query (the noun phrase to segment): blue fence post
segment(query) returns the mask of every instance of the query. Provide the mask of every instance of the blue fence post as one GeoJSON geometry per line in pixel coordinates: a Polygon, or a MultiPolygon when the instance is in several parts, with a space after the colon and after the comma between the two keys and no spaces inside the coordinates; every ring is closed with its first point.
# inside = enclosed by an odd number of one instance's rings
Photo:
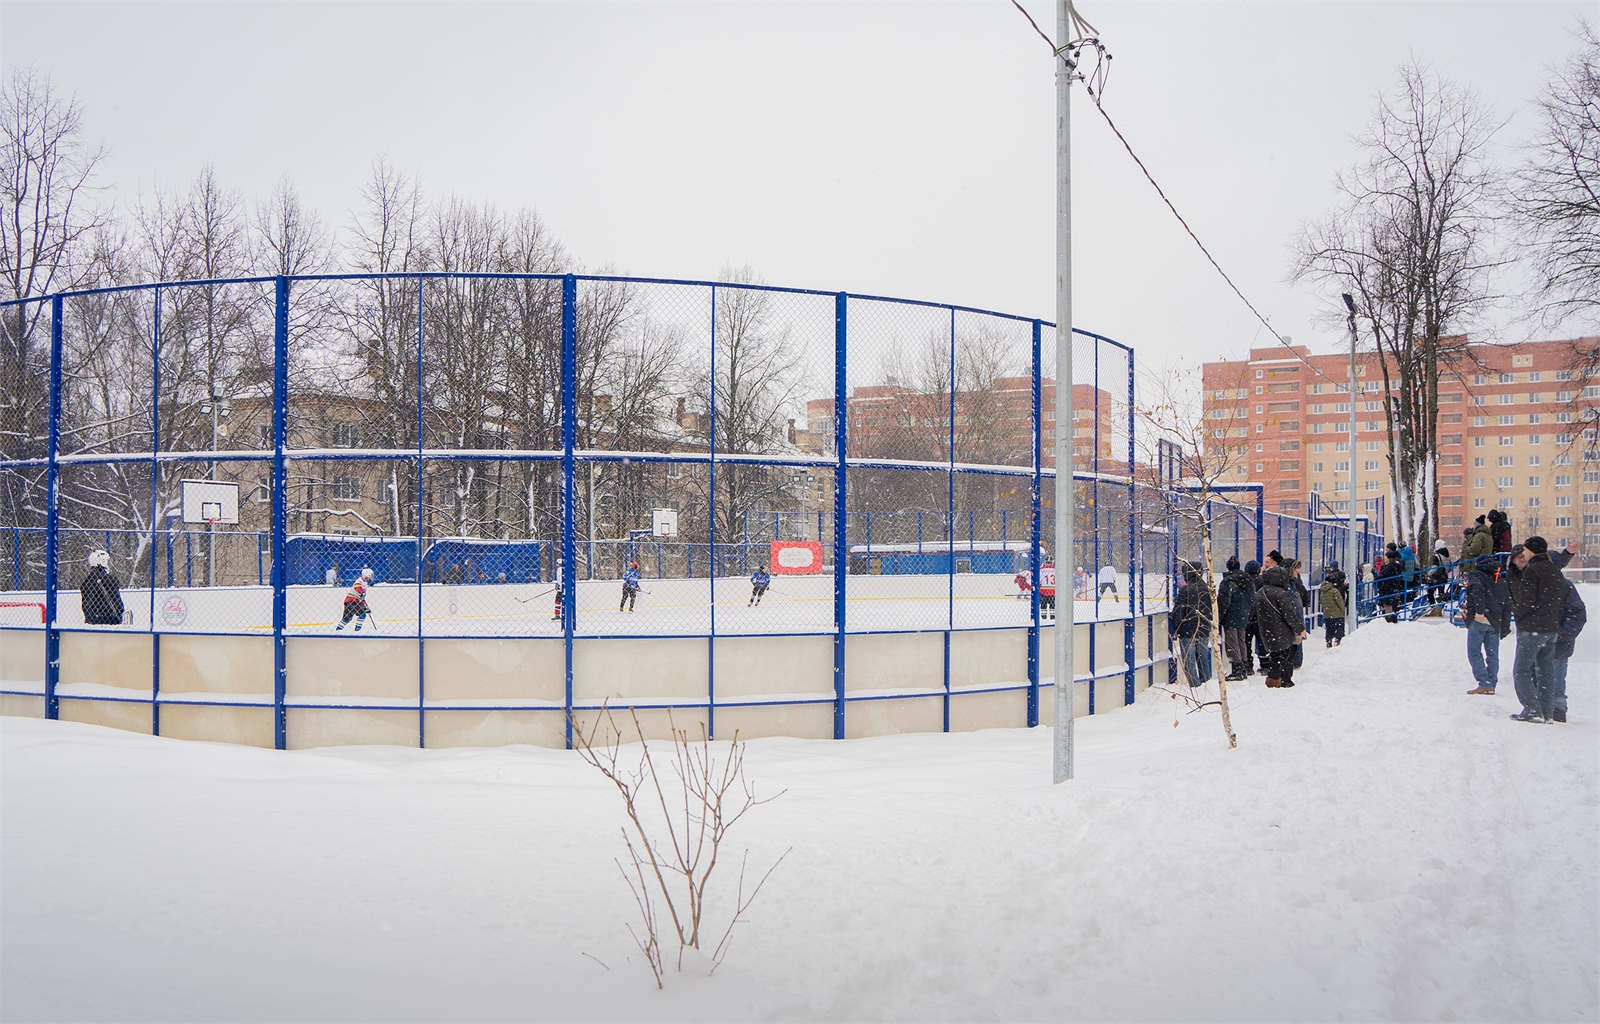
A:
{"type": "Polygon", "coordinates": [[[60,633],[57,627],[57,614],[59,495],[59,451],[61,406],[63,298],[57,295],[52,298],[49,413],[48,418],[46,546],[45,559],[46,644],[45,659],[45,718],[54,720],[59,717],[58,689],[60,668],[60,633]]]}
{"type": "MultiPolygon", "coordinates": [[[[1033,424],[1032,450],[1033,464],[1030,501],[1030,622],[1027,641],[1027,727],[1033,728],[1039,725],[1040,647],[1040,614],[1039,591],[1041,560],[1042,449],[1041,390],[1042,361],[1041,356],[1042,322],[1036,319],[1032,323],[1031,352],[1032,368],[1031,401],[1033,424]]],[[[1069,581],[1068,607],[1072,608],[1074,597],[1069,581]]],[[[918,512],[919,548],[922,515],[918,512]]]]}
{"type": "Polygon", "coordinates": [[[1135,594],[1140,568],[1136,557],[1137,539],[1134,510],[1136,502],[1135,468],[1136,458],[1133,413],[1135,407],[1134,354],[1129,350],[1126,354],[1128,369],[1127,391],[1128,397],[1127,413],[1128,451],[1128,551],[1126,559],[1128,578],[1127,613],[1125,636],[1127,673],[1125,687],[1125,704],[1132,704],[1135,699],[1135,594]]]}
{"type": "Polygon", "coordinates": [[[847,434],[846,425],[848,413],[847,372],[847,294],[839,291],[835,298],[835,394],[834,439],[836,451],[836,473],[834,495],[834,609],[835,631],[834,654],[834,739],[845,738],[846,634],[846,573],[848,553],[845,533],[846,500],[847,434]]]}
{"type": "Polygon", "coordinates": [[[574,452],[576,437],[576,316],[577,282],[573,274],[563,276],[562,294],[561,380],[562,425],[562,575],[564,652],[565,658],[564,681],[565,738],[568,750],[572,745],[574,632],[576,612],[576,589],[574,521],[574,504],[576,497],[574,452]]]}
{"type": "Polygon", "coordinates": [[[274,658],[274,742],[276,750],[286,749],[286,588],[284,549],[286,538],[286,467],[285,456],[287,421],[288,328],[289,283],[286,276],[276,278],[275,300],[273,424],[272,563],[272,591],[274,658]]]}
{"type": "Polygon", "coordinates": [[[416,375],[417,413],[416,425],[417,443],[415,510],[416,556],[418,675],[418,723],[419,749],[426,746],[426,711],[425,660],[423,566],[424,461],[423,454],[425,446],[423,413],[424,377],[424,291],[426,278],[418,276],[417,282],[416,375]]]}

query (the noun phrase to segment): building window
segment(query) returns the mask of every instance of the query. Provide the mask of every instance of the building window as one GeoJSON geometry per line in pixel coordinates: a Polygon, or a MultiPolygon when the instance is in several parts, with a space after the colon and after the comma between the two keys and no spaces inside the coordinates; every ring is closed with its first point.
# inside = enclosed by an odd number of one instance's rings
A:
{"type": "Polygon", "coordinates": [[[1559,370],[1555,372],[1555,380],[1559,382],[1572,380],[1572,371],[1568,370],[1559,370]]]}
{"type": "Polygon", "coordinates": [[[1529,425],[1537,425],[1542,423],[1542,414],[1529,414],[1529,425]]]}
{"type": "Polygon", "coordinates": [[[1499,426],[1509,426],[1514,425],[1514,415],[1501,415],[1499,418],[1499,426]]]}
{"type": "Polygon", "coordinates": [[[1498,502],[1498,507],[1505,509],[1510,509],[1515,507],[1515,499],[1511,497],[1501,497],[1498,502]]]}
{"type": "Polygon", "coordinates": [[[1324,445],[1321,443],[1317,443],[1312,446],[1313,453],[1322,453],[1324,449],[1324,445]]]}
{"type": "Polygon", "coordinates": [[[1568,423],[1572,422],[1572,414],[1569,412],[1556,412],[1554,416],[1554,421],[1557,423],[1568,423]]]}
{"type": "Polygon", "coordinates": [[[1555,478],[1555,486],[1559,488],[1562,487],[1571,486],[1572,482],[1572,478],[1570,474],[1558,474],[1555,478]]]}
{"type": "Polygon", "coordinates": [[[1363,490],[1368,491],[1377,491],[1381,489],[1381,482],[1377,480],[1369,479],[1364,481],[1363,490]]]}
{"type": "Polygon", "coordinates": [[[1473,419],[1473,427],[1482,427],[1486,425],[1487,419],[1485,416],[1475,416],[1473,419]]]}
{"type": "Polygon", "coordinates": [[[1319,395],[1323,393],[1323,384],[1313,384],[1310,392],[1315,395],[1319,395]]]}
{"type": "Polygon", "coordinates": [[[1473,509],[1482,509],[1486,507],[1486,502],[1484,498],[1473,498],[1473,509]]]}
{"type": "Polygon", "coordinates": [[[1281,480],[1278,487],[1282,491],[1295,491],[1299,489],[1300,483],[1298,480],[1281,480]]]}
{"type": "Polygon", "coordinates": [[[1364,444],[1364,451],[1379,451],[1382,442],[1376,441],[1366,441],[1364,444]]]}
{"type": "Polygon", "coordinates": [[[1324,471],[1324,463],[1320,462],[1317,462],[1312,464],[1312,472],[1319,474],[1324,471]]]}
{"type": "Polygon", "coordinates": [[[1321,422],[1310,424],[1310,432],[1314,434],[1322,434],[1324,425],[1321,422]]]}
{"type": "Polygon", "coordinates": [[[271,493],[271,474],[262,474],[257,481],[257,485],[253,491],[253,499],[259,503],[264,503],[270,501],[271,493]]]}
{"type": "Polygon", "coordinates": [[[1473,397],[1473,402],[1471,403],[1475,406],[1483,406],[1487,404],[1485,396],[1478,395],[1473,397]]]}
{"type": "Polygon", "coordinates": [[[1557,516],[1554,520],[1554,525],[1559,528],[1571,527],[1572,523],[1572,520],[1570,516],[1557,516]]]}
{"type": "Polygon", "coordinates": [[[1573,391],[1558,391],[1556,398],[1556,403],[1566,403],[1571,401],[1573,397],[1573,391]]]}
{"type": "Polygon", "coordinates": [[[1536,392],[1529,394],[1529,404],[1539,404],[1541,400],[1541,394],[1536,392]]]}
{"type": "Polygon", "coordinates": [[[1485,437],[1479,436],[1473,438],[1473,447],[1479,447],[1486,446],[1487,441],[1485,437]]]}
{"type": "Polygon", "coordinates": [[[1509,384],[1514,383],[1514,375],[1509,373],[1501,373],[1498,378],[1498,383],[1503,384],[1509,384]]]}
{"type": "Polygon", "coordinates": [[[1321,404],[1317,404],[1310,407],[1309,412],[1314,415],[1322,415],[1325,407],[1321,404]]]}
{"type": "Polygon", "coordinates": [[[1528,438],[1528,443],[1532,446],[1536,446],[1542,443],[1542,435],[1538,434],[1531,434],[1528,438]]]}
{"type": "Polygon", "coordinates": [[[258,448],[273,448],[272,424],[268,423],[257,424],[258,448]]]}
{"type": "Polygon", "coordinates": [[[1528,466],[1539,466],[1541,463],[1541,456],[1536,454],[1528,456],[1528,466]]]}
{"type": "Polygon", "coordinates": [[[1473,384],[1476,386],[1481,386],[1487,384],[1487,379],[1485,375],[1481,374],[1478,374],[1473,376],[1473,384]]]}
{"type": "Polygon", "coordinates": [[[1499,404],[1504,405],[1510,405],[1515,404],[1515,395],[1508,393],[1499,395],[1499,404]]]}
{"type": "Polygon", "coordinates": [[[1555,498],[1555,505],[1558,507],[1570,507],[1572,503],[1571,495],[1557,495],[1555,498]]]}
{"type": "Polygon", "coordinates": [[[332,497],[337,500],[359,500],[362,496],[362,486],[360,477],[350,476],[335,477],[332,483],[332,497]]]}
{"type": "Polygon", "coordinates": [[[354,423],[337,423],[333,425],[332,438],[332,447],[351,448],[359,447],[360,443],[359,425],[354,423]]]}
{"type": "Polygon", "coordinates": [[[1536,508],[1541,506],[1541,498],[1538,496],[1533,496],[1528,498],[1527,505],[1531,508],[1536,508]]]}
{"type": "Polygon", "coordinates": [[[1501,467],[1509,467],[1514,466],[1515,462],[1514,456],[1502,456],[1498,458],[1498,465],[1501,467]]]}
{"type": "Polygon", "coordinates": [[[1485,487],[1486,478],[1475,477],[1473,480],[1473,487],[1476,489],[1481,489],[1485,487]]]}
{"type": "Polygon", "coordinates": [[[1499,446],[1510,446],[1515,444],[1515,436],[1500,435],[1499,440],[1499,446]]]}
{"type": "Polygon", "coordinates": [[[1514,478],[1509,476],[1502,476],[1497,479],[1497,485],[1501,488],[1509,488],[1514,486],[1514,478]]]}

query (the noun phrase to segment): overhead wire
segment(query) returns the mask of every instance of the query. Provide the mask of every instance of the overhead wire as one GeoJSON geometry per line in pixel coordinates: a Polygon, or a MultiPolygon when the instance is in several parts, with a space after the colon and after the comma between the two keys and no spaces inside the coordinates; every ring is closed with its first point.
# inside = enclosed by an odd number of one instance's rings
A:
{"type": "Polygon", "coordinates": [[[1070,0],[1067,0],[1068,14],[1076,36],[1072,41],[1058,47],[1017,0],[1010,1],[1050,48],[1054,56],[1067,61],[1072,75],[1084,81],[1086,90],[1102,117],[1169,210],[1227,285],[1281,346],[1316,375],[1338,387],[1347,386],[1347,382],[1334,380],[1298,352],[1286,341],[1233,281],[1194,231],[1114,122],[1102,102],[1112,57],[1089,24],[1078,15],[1070,0]],[[1077,69],[1084,48],[1092,48],[1096,55],[1094,70],[1086,75],[1077,69]]]}

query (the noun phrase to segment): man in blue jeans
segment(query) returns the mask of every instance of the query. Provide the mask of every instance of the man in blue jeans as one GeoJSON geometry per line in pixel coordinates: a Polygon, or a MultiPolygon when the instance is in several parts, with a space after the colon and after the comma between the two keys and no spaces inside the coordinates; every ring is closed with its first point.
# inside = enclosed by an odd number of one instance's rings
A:
{"type": "Polygon", "coordinates": [[[1513,549],[1510,567],[1513,605],[1518,637],[1514,674],[1517,695],[1523,706],[1521,713],[1511,716],[1517,722],[1548,723],[1555,721],[1555,655],[1565,593],[1565,581],[1560,568],[1549,556],[1547,542],[1540,536],[1532,536],[1513,549]]]}
{"type": "Polygon", "coordinates": [[[1491,695],[1495,694],[1498,678],[1500,641],[1509,634],[1511,601],[1509,584],[1500,578],[1501,563],[1494,557],[1485,555],[1476,559],[1466,578],[1466,593],[1461,609],[1467,624],[1467,654],[1477,686],[1468,694],[1491,695]]]}

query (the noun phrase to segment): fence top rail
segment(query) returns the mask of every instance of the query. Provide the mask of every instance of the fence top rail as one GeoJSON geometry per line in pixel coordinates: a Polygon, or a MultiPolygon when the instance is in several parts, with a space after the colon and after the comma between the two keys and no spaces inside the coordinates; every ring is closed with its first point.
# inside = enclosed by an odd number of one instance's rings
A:
{"type": "MultiPolygon", "coordinates": [[[[825,297],[836,297],[923,307],[988,316],[1055,329],[1056,324],[1048,320],[979,307],[910,298],[755,283],[616,275],[480,272],[412,271],[383,273],[350,273],[284,276],[289,283],[328,283],[361,281],[458,280],[560,281],[569,276],[578,281],[738,290],[825,297]]],[[[0,302],[0,308],[44,302],[57,298],[72,298],[140,291],[242,284],[265,284],[278,280],[275,275],[159,281],[70,290],[0,302]]],[[[1132,353],[1132,347],[1100,334],[1075,327],[1073,333],[1132,353]]]]}

